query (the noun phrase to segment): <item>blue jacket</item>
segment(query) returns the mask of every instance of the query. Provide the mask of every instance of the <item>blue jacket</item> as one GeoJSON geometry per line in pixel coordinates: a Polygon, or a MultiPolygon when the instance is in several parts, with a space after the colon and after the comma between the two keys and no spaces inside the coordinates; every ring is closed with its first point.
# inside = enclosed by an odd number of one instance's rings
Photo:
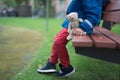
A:
{"type": "MultiPolygon", "coordinates": [[[[66,15],[67,14],[68,14],[72,12],[77,12],[78,13],[78,17],[83,19],[84,21],[83,22],[79,24],[79,27],[86,32],[88,33],[86,34],[92,34],[94,26],[98,25],[100,23],[102,11],[102,4],[107,1],[109,0],[72,0],[67,9],[66,15]]],[[[68,28],[69,20],[67,19],[66,18],[62,25],[64,28],[68,28]]]]}

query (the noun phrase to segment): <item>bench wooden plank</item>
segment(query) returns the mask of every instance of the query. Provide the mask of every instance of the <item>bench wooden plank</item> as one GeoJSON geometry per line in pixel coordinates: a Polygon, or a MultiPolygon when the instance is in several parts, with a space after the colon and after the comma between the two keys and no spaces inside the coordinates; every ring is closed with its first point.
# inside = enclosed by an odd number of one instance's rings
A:
{"type": "Polygon", "coordinates": [[[120,9],[120,0],[110,0],[111,2],[107,5],[105,9],[106,11],[111,10],[116,10],[120,9]]]}
{"type": "Polygon", "coordinates": [[[73,46],[78,47],[76,46],[83,47],[92,47],[92,41],[88,35],[84,35],[82,36],[73,36],[72,43],[73,41],[73,46]]]}
{"type": "Polygon", "coordinates": [[[115,48],[116,47],[116,43],[102,34],[94,29],[93,35],[91,35],[92,41],[93,39],[93,45],[94,43],[95,47],[108,48],[115,48]]]}
{"type": "Polygon", "coordinates": [[[117,43],[117,46],[120,50],[120,36],[104,28],[99,27],[95,27],[96,30],[102,33],[117,43]]]}
{"type": "Polygon", "coordinates": [[[104,11],[103,14],[103,20],[108,21],[115,22],[119,23],[118,22],[120,23],[120,0],[110,0],[111,2],[106,6],[104,11]]]}
{"type": "Polygon", "coordinates": [[[120,23],[120,11],[116,11],[112,12],[105,12],[103,16],[103,20],[108,21],[110,21],[120,23]]]}

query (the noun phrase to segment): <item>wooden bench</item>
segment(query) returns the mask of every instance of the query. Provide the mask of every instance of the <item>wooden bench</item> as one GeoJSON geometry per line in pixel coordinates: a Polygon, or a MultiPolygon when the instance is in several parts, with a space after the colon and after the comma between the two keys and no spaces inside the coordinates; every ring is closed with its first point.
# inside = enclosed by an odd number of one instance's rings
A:
{"type": "Polygon", "coordinates": [[[103,17],[103,23],[102,27],[96,26],[98,27],[95,27],[92,35],[76,36],[74,34],[72,42],[74,47],[75,47],[75,50],[77,54],[88,56],[90,57],[99,59],[111,62],[120,64],[120,35],[118,35],[110,31],[111,29],[111,25],[112,27],[114,23],[120,23],[120,0],[111,0],[111,3],[108,4],[105,9],[103,17]]]}
{"type": "Polygon", "coordinates": [[[73,45],[75,48],[76,53],[87,56],[95,58],[100,59],[107,61],[116,63],[120,64],[120,36],[115,34],[108,30],[104,28],[100,27],[95,27],[94,30],[93,34],[89,36],[90,35],[78,36],[74,36],[72,41],[73,43],[73,45]]]}

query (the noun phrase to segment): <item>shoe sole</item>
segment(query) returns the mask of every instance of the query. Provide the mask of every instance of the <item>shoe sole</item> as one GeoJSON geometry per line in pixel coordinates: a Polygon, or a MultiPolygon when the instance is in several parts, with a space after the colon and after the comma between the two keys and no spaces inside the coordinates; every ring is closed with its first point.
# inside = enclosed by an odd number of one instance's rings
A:
{"type": "Polygon", "coordinates": [[[73,71],[63,76],[60,77],[66,77],[74,73],[75,71],[75,67],[72,68],[74,68],[73,71]]]}
{"type": "Polygon", "coordinates": [[[38,72],[43,73],[53,73],[57,71],[54,69],[47,70],[43,70],[37,69],[38,72]]]}

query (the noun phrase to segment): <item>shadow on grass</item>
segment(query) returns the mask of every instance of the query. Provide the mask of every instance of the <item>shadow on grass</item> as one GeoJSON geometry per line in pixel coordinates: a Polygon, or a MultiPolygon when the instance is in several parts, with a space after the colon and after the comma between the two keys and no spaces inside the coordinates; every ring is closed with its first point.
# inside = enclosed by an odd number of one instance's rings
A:
{"type": "Polygon", "coordinates": [[[39,48],[40,44],[43,40],[43,36],[38,32],[22,28],[6,27],[0,27],[0,80],[8,80],[17,73],[23,69],[26,65],[30,63],[30,62],[33,58],[37,52],[39,48]]]}

